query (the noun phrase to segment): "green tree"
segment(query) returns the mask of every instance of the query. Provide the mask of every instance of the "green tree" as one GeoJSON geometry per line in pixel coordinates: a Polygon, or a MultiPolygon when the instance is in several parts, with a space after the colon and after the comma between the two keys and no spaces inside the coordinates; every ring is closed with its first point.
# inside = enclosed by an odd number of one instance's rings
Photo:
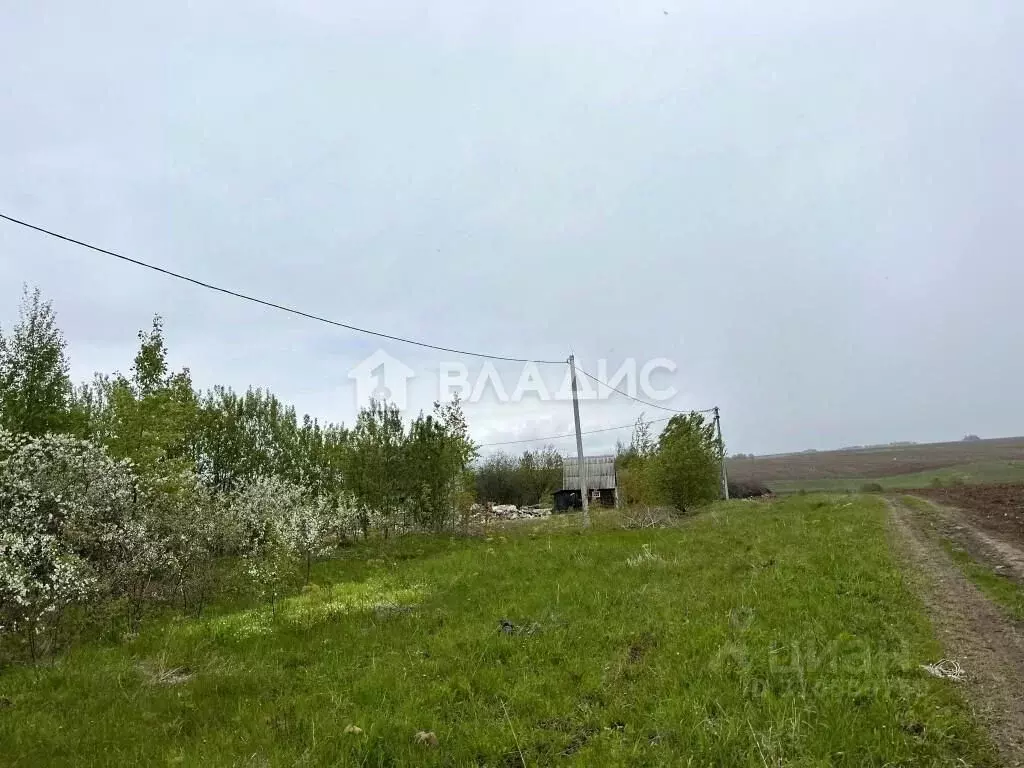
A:
{"type": "Polygon", "coordinates": [[[705,419],[701,413],[691,413],[673,416],[659,438],[656,453],[651,459],[652,480],[660,497],[666,502],[683,511],[688,507],[712,501],[718,497],[718,486],[720,446],[715,435],[714,423],[705,419]]]}
{"type": "Polygon", "coordinates": [[[275,476],[303,486],[306,492],[318,498],[337,500],[344,490],[345,463],[349,431],[342,425],[322,424],[306,415],[299,424],[294,407],[284,405],[274,394],[253,388],[240,395],[228,388],[215,387],[202,400],[194,445],[197,467],[217,491],[229,492],[263,477],[275,476]]]}
{"type": "Polygon", "coordinates": [[[405,448],[407,439],[398,408],[392,404],[371,399],[370,404],[359,413],[348,443],[346,474],[349,488],[363,509],[361,524],[365,535],[372,522],[382,529],[386,537],[399,522],[398,517],[410,481],[406,474],[405,448]]]}
{"type": "Polygon", "coordinates": [[[454,525],[460,514],[465,497],[467,467],[476,454],[475,446],[469,438],[467,424],[459,401],[456,397],[451,403],[436,403],[433,416],[421,415],[411,423],[405,447],[403,475],[407,482],[405,493],[413,525],[438,531],[454,525]]]}
{"type": "Polygon", "coordinates": [[[295,410],[283,404],[271,393],[253,387],[241,395],[228,388],[216,387],[203,398],[195,450],[201,471],[218,491],[231,491],[251,483],[259,478],[273,476],[293,478],[295,449],[298,431],[295,410]]]}
{"type": "Polygon", "coordinates": [[[171,477],[193,470],[195,463],[193,441],[199,418],[199,406],[188,369],[169,374],[161,318],[156,315],[149,332],[139,332],[140,348],[135,358],[131,376],[97,377],[91,397],[79,396],[80,404],[91,402],[94,421],[93,433],[115,457],[131,459],[141,474],[171,477]]]}
{"type": "Polygon", "coordinates": [[[38,289],[30,291],[26,288],[20,305],[19,320],[8,337],[0,334],[0,425],[12,432],[39,436],[49,432],[60,432],[75,428],[72,410],[72,388],[68,374],[69,368],[66,356],[66,341],[58,327],[51,303],[43,300],[38,289]]]}
{"type": "Polygon", "coordinates": [[[492,502],[522,506],[541,503],[555,491],[561,489],[563,458],[551,445],[541,449],[523,452],[518,458],[502,452],[491,454],[474,470],[477,499],[481,502],[492,502]]]}
{"type": "Polygon", "coordinates": [[[516,480],[518,462],[516,458],[502,451],[498,451],[486,457],[474,471],[477,499],[482,503],[492,502],[504,504],[509,503],[519,503],[519,496],[516,480]]]}
{"type": "Polygon", "coordinates": [[[526,451],[520,456],[515,478],[519,506],[538,504],[561,488],[563,477],[563,459],[551,445],[541,449],[526,451]]]}
{"type": "Polygon", "coordinates": [[[620,500],[627,505],[652,505],[662,503],[654,472],[654,459],[657,449],[657,445],[651,433],[651,423],[641,414],[636,420],[629,445],[625,446],[621,442],[617,445],[616,458],[617,477],[620,500]]]}

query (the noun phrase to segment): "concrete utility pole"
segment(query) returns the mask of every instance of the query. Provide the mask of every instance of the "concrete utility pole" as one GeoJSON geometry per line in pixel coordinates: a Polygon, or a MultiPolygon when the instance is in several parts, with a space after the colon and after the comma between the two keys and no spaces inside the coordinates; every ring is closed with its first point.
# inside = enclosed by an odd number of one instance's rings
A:
{"type": "Polygon", "coordinates": [[[584,525],[590,527],[588,491],[585,473],[585,466],[580,421],[576,373],[574,355],[570,354],[568,361],[571,373],[571,382],[577,450],[579,479],[582,504],[582,509],[584,525]]]}
{"type": "Polygon", "coordinates": [[[725,452],[721,429],[719,408],[717,406],[713,408],[714,414],[717,437],[719,445],[720,463],[720,476],[721,494],[723,499],[729,500],[729,494],[725,452]]]}

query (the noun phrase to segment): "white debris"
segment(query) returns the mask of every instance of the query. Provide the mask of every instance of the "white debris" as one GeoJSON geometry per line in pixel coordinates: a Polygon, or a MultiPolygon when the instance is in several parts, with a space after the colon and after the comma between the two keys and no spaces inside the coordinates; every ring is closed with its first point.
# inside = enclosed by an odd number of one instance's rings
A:
{"type": "Polygon", "coordinates": [[[474,505],[471,509],[472,521],[484,523],[494,521],[529,519],[548,517],[552,512],[551,508],[538,507],[518,507],[514,505],[488,504],[486,505],[474,505]]]}
{"type": "Polygon", "coordinates": [[[933,676],[944,679],[949,679],[958,682],[962,680],[965,674],[959,663],[953,660],[943,659],[933,664],[923,664],[919,666],[933,676]]]}

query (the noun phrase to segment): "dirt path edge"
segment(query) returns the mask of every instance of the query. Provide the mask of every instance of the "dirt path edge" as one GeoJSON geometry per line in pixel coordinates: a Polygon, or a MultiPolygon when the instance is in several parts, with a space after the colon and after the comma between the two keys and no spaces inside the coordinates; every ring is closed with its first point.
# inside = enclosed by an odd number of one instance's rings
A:
{"type": "Polygon", "coordinates": [[[967,674],[961,684],[969,701],[990,734],[1005,765],[1014,768],[1024,768],[1024,635],[1009,618],[963,575],[937,541],[918,527],[911,511],[896,500],[887,499],[894,547],[902,560],[910,566],[910,582],[924,603],[947,656],[959,662],[967,674]]]}

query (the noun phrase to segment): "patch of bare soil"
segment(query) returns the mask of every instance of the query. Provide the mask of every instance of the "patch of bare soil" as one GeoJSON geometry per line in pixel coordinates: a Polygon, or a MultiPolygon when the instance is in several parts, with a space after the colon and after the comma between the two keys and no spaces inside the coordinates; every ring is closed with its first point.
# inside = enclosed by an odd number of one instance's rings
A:
{"type": "Polygon", "coordinates": [[[915,494],[944,505],[958,508],[970,523],[1024,549],[1024,484],[992,484],[990,485],[964,486],[945,488],[929,488],[911,491],[915,494]]]}
{"type": "Polygon", "coordinates": [[[924,494],[915,491],[911,493],[930,505],[934,514],[927,516],[917,515],[919,525],[929,528],[954,542],[969,553],[974,559],[990,566],[997,574],[1024,584],[1024,546],[1016,543],[1014,539],[981,527],[976,523],[977,517],[962,509],[943,505],[932,500],[923,498],[924,494]]]}
{"type": "Polygon", "coordinates": [[[968,700],[987,729],[1007,766],[1024,767],[1024,629],[1011,620],[963,575],[933,535],[929,534],[913,511],[895,501],[889,500],[894,546],[911,568],[911,581],[923,600],[947,656],[960,664],[966,673],[962,682],[949,684],[963,686],[968,700]]]}

